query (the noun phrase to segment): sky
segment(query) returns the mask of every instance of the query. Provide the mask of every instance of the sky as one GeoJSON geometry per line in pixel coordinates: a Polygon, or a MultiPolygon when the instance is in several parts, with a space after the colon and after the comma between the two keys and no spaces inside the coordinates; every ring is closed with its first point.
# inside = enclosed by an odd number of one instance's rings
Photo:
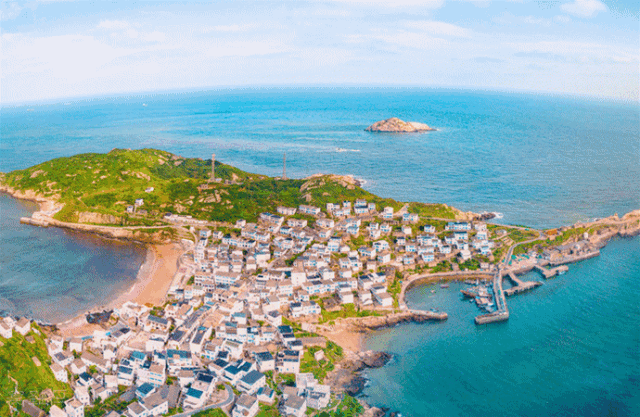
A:
{"type": "Polygon", "coordinates": [[[152,2],[148,1],[68,1],[54,0],[2,1],[1,30],[0,103],[5,104],[37,102],[67,98],[155,91],[250,86],[410,86],[540,92],[632,101],[639,101],[640,31],[639,0],[569,0],[547,1],[509,0],[441,0],[215,1],[152,2]]]}

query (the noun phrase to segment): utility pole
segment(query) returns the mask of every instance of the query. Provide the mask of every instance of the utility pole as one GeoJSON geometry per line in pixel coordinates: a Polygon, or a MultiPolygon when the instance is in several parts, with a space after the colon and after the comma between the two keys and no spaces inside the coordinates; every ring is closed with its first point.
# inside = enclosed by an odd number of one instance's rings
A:
{"type": "Polygon", "coordinates": [[[283,158],[283,172],[282,179],[285,180],[287,179],[286,172],[286,153],[285,151],[283,158]]]}
{"type": "Polygon", "coordinates": [[[212,158],[211,175],[211,182],[215,182],[215,153],[212,153],[212,158]]]}

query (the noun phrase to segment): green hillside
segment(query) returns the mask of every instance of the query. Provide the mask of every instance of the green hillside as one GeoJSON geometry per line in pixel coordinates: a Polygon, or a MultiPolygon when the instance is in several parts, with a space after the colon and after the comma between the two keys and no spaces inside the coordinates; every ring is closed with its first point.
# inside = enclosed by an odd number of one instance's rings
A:
{"type": "Polygon", "coordinates": [[[9,416],[10,405],[15,408],[20,406],[23,399],[28,399],[44,410],[48,410],[51,403],[38,402],[38,396],[44,389],[51,388],[56,396],[53,403],[63,407],[62,402],[72,396],[72,390],[68,385],[56,380],[50,368],[51,361],[44,342],[42,336],[33,331],[27,334],[35,340],[31,344],[26,338],[14,331],[12,339],[0,338],[1,343],[0,350],[0,415],[9,416]],[[32,357],[37,357],[41,364],[37,366],[32,357]]]}
{"type": "MultiPolygon", "coordinates": [[[[303,179],[282,180],[261,175],[248,173],[217,161],[215,169],[219,182],[210,182],[211,160],[181,157],[164,151],[151,149],[133,150],[115,149],[106,154],[91,153],[56,159],[29,168],[0,175],[0,181],[6,185],[22,191],[30,190],[46,197],[53,198],[66,205],[55,217],[60,220],[88,222],[79,213],[94,213],[105,214],[98,223],[110,223],[124,225],[161,225],[160,218],[167,212],[192,216],[199,219],[233,222],[241,217],[254,222],[261,211],[275,212],[278,205],[295,206],[302,204],[318,205],[324,209],[325,203],[364,198],[380,207],[391,206],[397,210],[402,207],[402,203],[376,196],[355,185],[345,177],[326,175],[303,179]],[[145,201],[136,214],[127,214],[125,209],[140,197],[145,201]],[[146,193],[151,186],[154,190],[146,193]]],[[[411,210],[453,219],[458,211],[443,205],[414,203],[411,210]]]]}

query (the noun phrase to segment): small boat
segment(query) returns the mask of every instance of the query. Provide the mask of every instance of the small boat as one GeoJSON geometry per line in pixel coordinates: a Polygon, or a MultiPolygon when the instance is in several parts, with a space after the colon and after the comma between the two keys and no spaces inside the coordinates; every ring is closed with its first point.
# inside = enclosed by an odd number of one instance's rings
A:
{"type": "Polygon", "coordinates": [[[441,283],[440,288],[449,288],[449,284],[444,283],[446,284],[442,284],[441,283]]]}
{"type": "Polygon", "coordinates": [[[433,290],[432,288],[431,293],[435,293],[436,292],[434,288],[433,290]]]}

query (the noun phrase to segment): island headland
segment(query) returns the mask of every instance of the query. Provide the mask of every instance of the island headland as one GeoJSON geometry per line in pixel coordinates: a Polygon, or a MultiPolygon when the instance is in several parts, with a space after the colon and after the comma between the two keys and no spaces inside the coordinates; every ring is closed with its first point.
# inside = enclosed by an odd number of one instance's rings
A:
{"type": "MultiPolygon", "coordinates": [[[[40,210],[21,222],[39,227],[65,227],[113,238],[145,242],[153,249],[134,287],[125,295],[114,295],[113,304],[101,307],[66,323],[42,326],[27,319],[0,318],[2,334],[8,341],[35,334],[46,347],[52,370],[58,371],[67,393],[57,403],[75,404],[68,387],[78,392],[83,384],[65,379],[67,368],[75,372],[83,365],[94,366],[101,377],[139,385],[149,376],[144,367],[132,370],[131,381],[122,368],[145,356],[162,384],[176,381],[206,373],[235,387],[210,390],[204,397],[186,389],[181,400],[170,408],[197,411],[217,405],[229,411],[241,390],[237,405],[259,400],[264,411],[277,404],[295,406],[290,398],[316,401],[305,405],[317,410],[365,412],[366,405],[351,398],[364,388],[363,368],[383,366],[391,357],[382,352],[363,352],[362,339],[367,333],[404,322],[438,322],[446,326],[447,312],[409,310],[404,298],[408,289],[424,283],[457,280],[472,282],[464,295],[474,297],[483,314],[475,318],[478,325],[508,319],[506,296],[537,287],[516,277],[534,268],[547,279],[562,271],[558,267],[598,255],[600,250],[613,236],[636,236],[640,231],[640,211],[549,230],[488,223],[486,214],[466,213],[443,204],[407,203],[370,194],[349,177],[322,174],[302,179],[283,179],[248,173],[211,159],[186,158],[156,149],[128,150],[116,149],[106,154],[85,154],[56,159],[26,169],[0,174],[0,191],[40,203],[40,210]],[[227,372],[247,366],[252,378],[224,379],[227,372]],[[508,292],[501,289],[504,277],[517,284],[508,292]],[[261,384],[259,392],[247,389],[247,381],[261,384]],[[346,394],[340,402],[330,402],[335,394],[346,394]],[[306,397],[299,397],[293,386],[308,392],[306,397]]],[[[111,393],[99,402],[90,401],[86,406],[111,412],[111,393]]],[[[16,378],[17,390],[26,400],[30,388],[28,383],[16,378]]],[[[384,415],[382,410],[368,409],[366,415],[384,415]]],[[[143,399],[135,407],[147,407],[143,399]]]]}
{"type": "Polygon", "coordinates": [[[399,133],[425,132],[430,131],[435,131],[436,129],[430,127],[426,124],[417,122],[406,122],[396,117],[393,117],[388,119],[377,122],[366,128],[365,131],[376,132],[399,133]]]}

